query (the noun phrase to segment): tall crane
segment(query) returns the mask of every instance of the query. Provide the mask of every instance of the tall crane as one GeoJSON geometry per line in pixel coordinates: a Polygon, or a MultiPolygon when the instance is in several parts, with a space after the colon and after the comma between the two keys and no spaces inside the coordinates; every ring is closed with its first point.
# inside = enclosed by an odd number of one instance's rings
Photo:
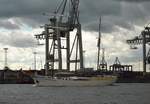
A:
{"type": "Polygon", "coordinates": [[[83,64],[83,51],[82,42],[81,25],[79,19],[79,13],[78,9],[79,5],[79,0],[62,0],[61,4],[60,4],[54,12],[53,14],[55,14],[50,18],[50,22],[49,24],[45,24],[44,27],[45,29],[42,34],[38,34],[34,36],[38,39],[45,39],[45,44],[46,42],[45,49],[45,69],[47,70],[52,69],[53,71],[56,61],[58,64],[58,69],[60,70],[64,69],[62,67],[62,50],[66,50],[66,68],[69,72],[70,68],[70,64],[73,63],[75,63],[75,69],[76,71],[78,67],[77,66],[79,65],[80,70],[84,69],[83,64]],[[76,28],[77,31],[73,42],[71,45],[70,40],[71,37],[70,32],[74,30],[76,28]],[[65,13],[67,12],[67,5],[69,5],[69,14],[66,19],[65,13]],[[75,54],[76,54],[74,59],[71,59],[72,53],[73,55],[73,50],[75,47],[75,54]],[[49,40],[52,40],[51,45],[49,48],[49,40]],[[61,43],[66,43],[65,46],[63,46],[64,44],[61,43]]]}
{"type": "Polygon", "coordinates": [[[146,73],[146,65],[147,59],[150,59],[146,57],[148,56],[149,58],[150,56],[148,55],[146,55],[146,44],[149,44],[150,42],[150,27],[146,26],[139,36],[136,36],[135,38],[127,40],[127,43],[131,45],[138,45],[142,44],[143,50],[143,75],[147,74],[146,73]]]}

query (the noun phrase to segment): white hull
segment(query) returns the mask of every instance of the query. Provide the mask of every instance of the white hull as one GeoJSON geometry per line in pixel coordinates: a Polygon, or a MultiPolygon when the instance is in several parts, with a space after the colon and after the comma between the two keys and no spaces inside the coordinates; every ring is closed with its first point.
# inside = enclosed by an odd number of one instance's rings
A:
{"type": "MultiPolygon", "coordinates": [[[[101,86],[110,85],[114,83],[116,81],[117,77],[115,76],[100,76],[96,77],[89,77],[88,80],[80,80],[80,79],[78,80],[73,78],[65,79],[54,79],[47,77],[38,77],[34,78],[34,79],[36,86],[101,86]]],[[[77,76],[76,78],[78,78],[77,76]]]]}

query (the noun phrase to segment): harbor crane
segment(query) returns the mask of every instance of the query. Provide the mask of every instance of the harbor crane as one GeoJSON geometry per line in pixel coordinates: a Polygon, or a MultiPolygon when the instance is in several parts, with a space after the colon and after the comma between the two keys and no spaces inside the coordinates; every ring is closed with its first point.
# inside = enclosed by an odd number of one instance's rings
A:
{"type": "MultiPolygon", "coordinates": [[[[79,0],[62,0],[61,4],[58,7],[53,13],[54,15],[50,17],[50,23],[44,25],[44,31],[40,34],[35,35],[35,38],[40,40],[41,39],[45,39],[45,69],[48,70],[50,69],[53,70],[55,69],[55,64],[59,70],[61,70],[63,69],[62,64],[66,63],[66,68],[69,72],[71,67],[71,65],[69,64],[73,63],[75,64],[74,69],[75,67],[75,70],[84,70],[83,59],[83,51],[82,40],[81,25],[79,19],[79,0]],[[72,43],[70,42],[73,37],[71,37],[73,36],[69,33],[73,31],[76,30],[76,33],[74,39],[72,43]],[[62,51],[65,50],[66,50],[66,55],[62,55],[62,51]],[[63,62],[62,56],[66,58],[66,62],[63,62]],[[67,12],[68,16],[65,16],[66,12],[67,12]],[[69,7],[69,14],[67,11],[69,7]],[[74,53],[76,55],[73,55],[73,51],[74,53]],[[51,44],[49,44],[50,42],[51,40],[51,44]],[[73,58],[75,59],[72,59],[73,58]]],[[[47,72],[46,74],[48,74],[47,72]]]]}
{"type": "Polygon", "coordinates": [[[150,62],[148,61],[150,57],[149,53],[149,51],[147,56],[146,54],[146,47],[147,49],[146,44],[148,44],[149,46],[150,40],[150,27],[147,25],[144,29],[139,36],[137,36],[134,38],[126,41],[128,44],[133,45],[138,45],[142,44],[143,50],[143,75],[147,74],[146,73],[146,64],[150,64],[150,62]]]}

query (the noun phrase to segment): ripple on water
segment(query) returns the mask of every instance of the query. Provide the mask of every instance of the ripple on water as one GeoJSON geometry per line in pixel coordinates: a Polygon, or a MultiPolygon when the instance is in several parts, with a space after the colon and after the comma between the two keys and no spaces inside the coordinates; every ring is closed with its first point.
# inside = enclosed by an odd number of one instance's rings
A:
{"type": "Polygon", "coordinates": [[[149,104],[150,100],[149,98],[150,94],[150,84],[138,84],[134,83],[136,84],[115,84],[115,86],[95,87],[33,87],[32,85],[28,85],[24,84],[25,85],[11,84],[0,85],[0,104],[149,104]],[[139,99],[141,100],[136,100],[139,99]]]}

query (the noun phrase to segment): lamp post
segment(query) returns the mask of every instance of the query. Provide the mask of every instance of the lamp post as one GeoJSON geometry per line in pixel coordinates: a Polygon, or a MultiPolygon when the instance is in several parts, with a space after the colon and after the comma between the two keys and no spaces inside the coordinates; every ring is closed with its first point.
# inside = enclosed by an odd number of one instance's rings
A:
{"type": "Polygon", "coordinates": [[[4,67],[7,67],[7,54],[8,48],[4,48],[5,58],[5,60],[4,67]]]}

